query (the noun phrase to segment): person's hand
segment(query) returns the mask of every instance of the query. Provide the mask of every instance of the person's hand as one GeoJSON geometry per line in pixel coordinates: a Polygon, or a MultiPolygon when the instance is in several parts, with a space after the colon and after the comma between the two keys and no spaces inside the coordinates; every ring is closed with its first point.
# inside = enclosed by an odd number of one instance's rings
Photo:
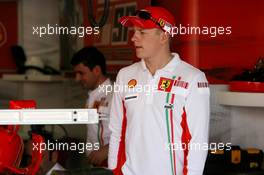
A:
{"type": "Polygon", "coordinates": [[[108,150],[109,146],[107,145],[104,146],[99,149],[100,150],[92,151],[88,157],[88,163],[98,166],[100,166],[103,162],[104,161],[107,159],[108,154],[108,150]]]}

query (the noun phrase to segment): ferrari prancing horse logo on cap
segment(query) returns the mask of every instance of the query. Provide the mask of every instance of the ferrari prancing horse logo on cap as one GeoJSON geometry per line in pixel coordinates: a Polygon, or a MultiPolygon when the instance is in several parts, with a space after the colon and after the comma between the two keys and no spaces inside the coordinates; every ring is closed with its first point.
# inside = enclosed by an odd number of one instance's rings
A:
{"type": "Polygon", "coordinates": [[[130,88],[134,88],[137,84],[137,81],[135,79],[131,79],[128,83],[128,87],[130,88]]]}

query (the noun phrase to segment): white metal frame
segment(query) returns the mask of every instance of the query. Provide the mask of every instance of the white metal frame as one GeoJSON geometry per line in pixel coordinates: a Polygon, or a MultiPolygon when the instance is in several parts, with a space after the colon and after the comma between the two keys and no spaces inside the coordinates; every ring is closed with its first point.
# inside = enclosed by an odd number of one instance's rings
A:
{"type": "Polygon", "coordinates": [[[99,122],[99,114],[98,114],[96,109],[17,109],[13,110],[0,110],[0,125],[5,125],[16,124],[20,125],[37,124],[95,124],[99,122]]]}

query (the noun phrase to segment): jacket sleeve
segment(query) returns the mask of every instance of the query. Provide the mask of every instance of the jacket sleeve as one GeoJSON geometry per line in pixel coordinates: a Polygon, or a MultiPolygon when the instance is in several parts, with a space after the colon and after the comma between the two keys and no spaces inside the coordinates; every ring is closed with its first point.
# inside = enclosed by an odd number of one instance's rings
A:
{"type": "Polygon", "coordinates": [[[122,91],[118,88],[123,86],[122,85],[120,79],[120,72],[117,76],[116,81],[113,88],[114,89],[110,112],[110,121],[109,128],[111,132],[109,146],[108,165],[109,169],[113,170],[117,168],[118,162],[119,148],[120,150],[121,134],[122,130],[123,116],[124,111],[123,110],[122,93],[122,91]]]}
{"type": "Polygon", "coordinates": [[[109,122],[110,109],[111,105],[111,100],[110,100],[112,97],[110,93],[109,95],[107,95],[105,104],[103,105],[105,106],[99,106],[98,112],[104,114],[104,117],[105,119],[101,121],[102,123],[103,128],[102,133],[102,137],[104,145],[108,144],[109,142],[110,137],[109,122]]]}
{"type": "Polygon", "coordinates": [[[206,160],[208,149],[209,121],[209,116],[210,112],[209,105],[209,99],[210,93],[207,80],[203,72],[194,78],[191,84],[191,88],[186,100],[185,109],[186,119],[187,123],[187,127],[189,138],[187,139],[189,143],[189,149],[186,157],[187,159],[185,163],[187,163],[185,170],[188,175],[202,175],[203,173],[204,165],[206,160]]]}

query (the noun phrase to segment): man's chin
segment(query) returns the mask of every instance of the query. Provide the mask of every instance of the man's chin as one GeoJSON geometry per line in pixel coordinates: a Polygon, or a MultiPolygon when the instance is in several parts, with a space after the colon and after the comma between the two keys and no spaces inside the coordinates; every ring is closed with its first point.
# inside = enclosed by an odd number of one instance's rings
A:
{"type": "Polygon", "coordinates": [[[82,88],[85,89],[90,89],[86,86],[88,85],[81,84],[82,88]]]}
{"type": "Polygon", "coordinates": [[[138,52],[136,52],[137,59],[138,58],[143,58],[144,57],[142,53],[138,52]]]}

